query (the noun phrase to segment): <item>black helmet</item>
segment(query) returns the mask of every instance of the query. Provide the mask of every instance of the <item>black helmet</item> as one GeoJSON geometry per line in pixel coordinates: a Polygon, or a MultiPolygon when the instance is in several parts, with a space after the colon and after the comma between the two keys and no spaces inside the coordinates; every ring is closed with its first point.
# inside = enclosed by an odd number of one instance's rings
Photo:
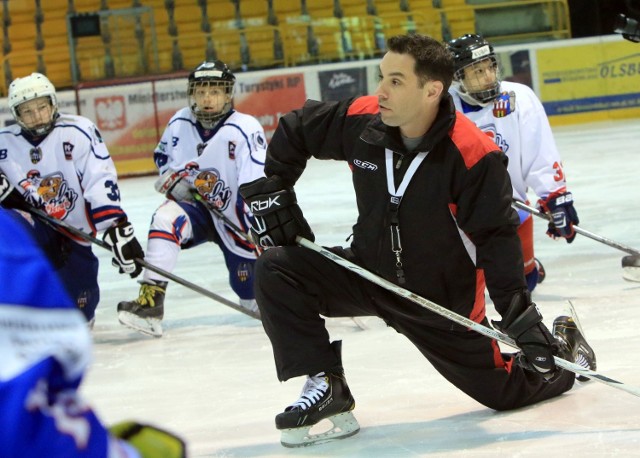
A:
{"type": "Polygon", "coordinates": [[[223,117],[230,111],[232,104],[233,90],[235,82],[235,77],[226,64],[221,61],[217,60],[212,62],[205,61],[199,65],[189,74],[188,81],[188,95],[190,108],[197,120],[206,128],[211,128],[223,117]],[[209,111],[205,111],[196,103],[195,94],[195,89],[199,87],[222,87],[227,97],[225,104],[221,109],[215,112],[209,111]]]}
{"type": "Polygon", "coordinates": [[[454,57],[455,67],[454,79],[457,89],[463,93],[467,93],[477,101],[483,103],[487,103],[496,98],[499,93],[500,79],[496,55],[491,44],[481,36],[476,34],[467,34],[448,42],[447,47],[454,57]],[[494,87],[484,89],[480,91],[472,92],[464,85],[465,68],[476,63],[489,59],[495,67],[496,73],[496,79],[494,87]]]}

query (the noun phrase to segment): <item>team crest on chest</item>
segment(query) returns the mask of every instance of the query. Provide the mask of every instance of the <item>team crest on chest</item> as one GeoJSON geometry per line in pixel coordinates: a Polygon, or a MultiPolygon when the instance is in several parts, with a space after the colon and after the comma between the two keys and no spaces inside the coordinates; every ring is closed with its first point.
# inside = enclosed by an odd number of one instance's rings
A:
{"type": "Polygon", "coordinates": [[[40,147],[33,147],[35,148],[31,148],[29,153],[32,164],[36,164],[41,161],[42,157],[42,151],[40,147]]]}
{"type": "Polygon", "coordinates": [[[36,188],[38,194],[44,200],[46,212],[53,217],[57,219],[63,220],[73,209],[77,200],[78,195],[68,184],[61,172],[55,172],[41,177],[39,170],[32,170],[27,173],[27,178],[21,181],[19,185],[24,188],[32,186],[36,188]]]}
{"type": "Polygon", "coordinates": [[[502,92],[499,96],[493,103],[493,113],[494,117],[499,118],[507,116],[515,111],[516,108],[515,103],[515,94],[514,90],[509,92],[502,92]]]}

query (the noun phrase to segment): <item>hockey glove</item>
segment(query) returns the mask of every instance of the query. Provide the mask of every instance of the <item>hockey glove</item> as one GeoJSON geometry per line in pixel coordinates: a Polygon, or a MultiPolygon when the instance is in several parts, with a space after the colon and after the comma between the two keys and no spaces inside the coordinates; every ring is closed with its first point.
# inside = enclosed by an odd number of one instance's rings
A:
{"type": "Polygon", "coordinates": [[[119,273],[124,273],[128,274],[133,278],[137,277],[141,272],[143,268],[134,260],[137,258],[144,259],[144,253],[139,243],[134,235],[134,227],[128,222],[122,219],[118,224],[107,229],[104,234],[103,239],[111,248],[113,254],[112,265],[119,268],[119,273]]]}
{"type": "Polygon", "coordinates": [[[112,435],[127,442],[136,449],[142,458],[182,458],[186,457],[186,445],[182,439],[167,431],[148,425],[142,424],[132,421],[126,421],[113,425],[109,430],[112,435]]]}
{"type": "Polygon", "coordinates": [[[272,176],[268,178],[263,177],[241,186],[238,191],[253,213],[254,219],[251,229],[251,235],[256,245],[265,248],[275,246],[296,245],[296,235],[314,241],[315,237],[300,208],[297,203],[295,191],[291,188],[286,188],[279,176],[272,176]]]}
{"type": "Polygon", "coordinates": [[[494,326],[515,340],[522,353],[516,356],[516,361],[526,369],[540,373],[546,381],[551,381],[556,373],[556,366],[554,360],[554,353],[557,349],[556,341],[542,321],[542,317],[537,307],[531,300],[529,290],[518,291],[512,298],[509,307],[503,315],[502,321],[493,321],[494,326]]]}
{"type": "Polygon", "coordinates": [[[189,182],[190,181],[184,179],[184,173],[168,169],[155,181],[155,189],[169,199],[177,201],[193,201],[195,189],[189,182]]]}
{"type": "Polygon", "coordinates": [[[567,243],[571,243],[574,239],[576,235],[573,225],[580,224],[577,213],[573,206],[573,198],[571,192],[566,192],[559,194],[553,193],[545,200],[538,200],[539,207],[546,213],[550,215],[551,219],[548,226],[547,234],[554,239],[561,237],[565,238],[567,243]]]}

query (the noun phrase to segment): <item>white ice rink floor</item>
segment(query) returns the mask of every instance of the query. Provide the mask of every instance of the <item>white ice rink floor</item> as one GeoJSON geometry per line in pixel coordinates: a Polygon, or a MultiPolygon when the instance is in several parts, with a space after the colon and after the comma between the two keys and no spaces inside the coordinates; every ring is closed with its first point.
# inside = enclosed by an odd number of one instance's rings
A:
{"type": "MultiPolygon", "coordinates": [[[[282,384],[276,379],[271,348],[259,322],[177,284],[170,284],[165,304],[164,337],[155,340],[120,326],[116,316],[116,303],[137,297],[138,284],[111,267],[109,253],[95,247],[101,262],[100,280],[102,295],[94,331],[94,362],[83,386],[83,393],[107,424],[129,418],[152,423],[179,433],[187,442],[190,457],[445,457],[537,457],[542,456],[615,457],[640,456],[640,398],[596,382],[576,386],[560,398],[516,411],[499,413],[483,407],[444,380],[407,340],[373,317],[362,320],[369,329],[361,330],[348,319],[328,319],[328,327],[333,339],[343,339],[343,358],[347,379],[358,405],[354,412],[362,428],[357,435],[341,441],[300,449],[282,448],[273,417],[297,398],[304,382],[301,377],[282,384]]],[[[545,236],[546,223],[536,219],[536,255],[546,266],[547,278],[533,293],[549,327],[570,299],[577,310],[588,340],[596,352],[599,373],[640,388],[640,284],[623,281],[621,263],[623,252],[579,235],[572,245],[545,236]]],[[[640,246],[640,120],[554,128],[582,228],[639,250],[640,246]]],[[[296,189],[299,202],[316,235],[317,244],[343,245],[356,218],[347,164],[312,160],[296,189]]],[[[214,243],[182,252],[175,274],[232,300],[237,299],[229,287],[222,257],[214,243]]],[[[123,203],[144,243],[151,214],[163,198],[153,190],[153,177],[121,180],[123,203]]]]}

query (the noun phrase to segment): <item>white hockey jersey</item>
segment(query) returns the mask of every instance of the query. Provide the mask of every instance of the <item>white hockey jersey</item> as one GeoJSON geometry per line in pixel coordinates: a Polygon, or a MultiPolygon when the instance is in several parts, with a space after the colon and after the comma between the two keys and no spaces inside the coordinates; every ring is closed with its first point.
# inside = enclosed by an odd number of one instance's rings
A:
{"type": "MultiPolygon", "coordinates": [[[[247,218],[248,210],[238,192],[239,186],[264,176],[264,166],[267,144],[263,128],[255,117],[233,110],[211,130],[205,130],[199,125],[190,109],[186,107],[178,111],[170,120],[154,153],[154,160],[161,174],[169,169],[185,172],[186,177],[202,196],[225,215],[228,219],[247,232],[250,224],[247,218]]],[[[234,253],[243,256],[247,256],[246,247],[242,249],[232,231],[227,228],[219,218],[211,216],[217,231],[226,247],[234,253]]]]}
{"type": "Polygon", "coordinates": [[[531,188],[539,198],[544,199],[553,192],[562,192],[566,186],[566,180],[563,172],[560,155],[557,149],[548,120],[541,103],[533,91],[527,86],[519,83],[503,81],[500,86],[501,94],[498,99],[484,107],[471,106],[462,101],[455,88],[450,89],[457,110],[463,113],[483,131],[493,139],[509,158],[508,171],[512,182],[514,198],[527,202],[527,189],[531,188]]]}
{"type": "MultiPolygon", "coordinates": [[[[17,124],[0,130],[0,168],[6,175],[15,188],[24,190],[25,195],[29,192],[36,192],[43,200],[48,214],[92,235],[111,226],[115,220],[126,216],[120,205],[120,193],[117,182],[117,173],[113,162],[99,132],[94,124],[85,117],[61,113],[49,134],[37,143],[32,143],[25,137],[17,124]]],[[[82,244],[88,246],[88,242],[76,240],[82,244]]]]}

